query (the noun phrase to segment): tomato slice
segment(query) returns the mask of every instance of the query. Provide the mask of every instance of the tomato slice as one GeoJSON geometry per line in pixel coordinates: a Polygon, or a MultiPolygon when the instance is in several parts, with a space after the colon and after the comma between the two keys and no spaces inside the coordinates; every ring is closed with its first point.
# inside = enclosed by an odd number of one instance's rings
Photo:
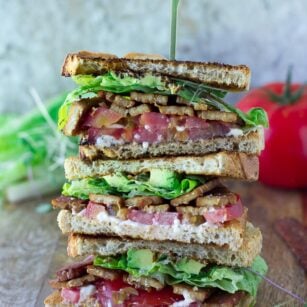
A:
{"type": "Polygon", "coordinates": [[[84,215],[88,218],[92,219],[96,218],[98,214],[102,212],[106,212],[106,210],[104,206],[100,204],[90,201],[87,206],[85,210],[85,214],[84,215]]]}
{"type": "MultiPolygon", "coordinates": [[[[183,297],[180,295],[174,294],[171,287],[166,287],[161,290],[157,291],[153,289],[149,292],[142,289],[137,289],[138,295],[130,295],[120,306],[128,307],[129,306],[139,306],[137,307],[146,306],[168,306],[172,304],[177,301],[183,300],[183,297]]],[[[108,280],[102,280],[96,283],[97,290],[98,294],[97,296],[102,306],[118,306],[120,305],[115,305],[112,299],[113,298],[113,294],[122,289],[127,287],[131,287],[131,285],[127,284],[120,278],[112,281],[108,280]]]]}
{"type": "Polygon", "coordinates": [[[205,212],[204,216],[207,222],[212,223],[222,223],[241,217],[244,212],[244,209],[241,201],[238,197],[238,199],[237,203],[233,204],[229,204],[224,207],[215,209],[216,210],[205,212]]]}
{"type": "Polygon", "coordinates": [[[148,113],[143,113],[140,117],[140,125],[146,127],[146,129],[152,131],[156,131],[157,129],[162,130],[160,129],[164,130],[168,128],[169,120],[168,116],[165,115],[160,113],[154,112],[146,112],[148,113]]]}
{"type": "Polygon", "coordinates": [[[92,128],[88,129],[88,142],[91,144],[95,144],[97,140],[100,136],[106,136],[104,135],[110,136],[116,139],[120,139],[124,130],[123,128],[92,128]]]}
{"type": "Polygon", "coordinates": [[[148,225],[152,225],[153,223],[154,215],[156,214],[152,213],[149,213],[138,210],[129,210],[127,217],[129,220],[142,224],[148,225]]]}
{"type": "Polygon", "coordinates": [[[84,126],[98,128],[107,127],[117,122],[124,116],[112,110],[107,108],[103,106],[95,110],[95,112],[88,117],[84,122],[84,126]]]}
{"type": "Polygon", "coordinates": [[[138,294],[139,295],[130,297],[127,301],[126,306],[139,306],[137,307],[146,306],[169,306],[176,302],[183,300],[183,296],[179,295],[173,293],[173,291],[171,287],[166,287],[159,291],[153,290],[149,292],[148,292],[144,290],[139,290],[138,288],[138,294]]]}
{"type": "Polygon", "coordinates": [[[159,225],[172,225],[176,219],[179,219],[179,213],[175,212],[156,212],[154,218],[153,223],[159,225]]]}
{"type": "Polygon", "coordinates": [[[127,214],[128,219],[141,224],[150,225],[154,224],[157,225],[171,225],[173,224],[175,220],[180,218],[180,214],[175,212],[165,212],[149,213],[139,210],[129,210],[128,215],[127,214]]]}
{"type": "Polygon", "coordinates": [[[61,296],[66,302],[74,304],[79,302],[80,296],[80,288],[63,288],[61,291],[61,296]]]}

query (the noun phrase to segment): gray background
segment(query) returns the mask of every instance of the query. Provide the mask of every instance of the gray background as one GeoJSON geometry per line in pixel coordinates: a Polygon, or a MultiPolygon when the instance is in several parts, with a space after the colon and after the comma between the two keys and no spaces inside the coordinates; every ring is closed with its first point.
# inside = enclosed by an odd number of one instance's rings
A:
{"type": "MultiPolygon", "coordinates": [[[[8,111],[23,112],[33,107],[33,100],[29,94],[29,88],[33,86],[44,100],[66,89],[72,89],[73,83],[69,80],[59,76],[60,67],[67,52],[83,49],[109,52],[123,55],[130,51],[158,53],[168,56],[169,40],[169,0],[163,0],[30,0],[0,0],[0,18],[1,22],[0,37],[0,68],[1,76],[0,99],[0,112],[8,111]]],[[[295,80],[306,81],[307,57],[307,0],[181,0],[178,39],[177,59],[217,61],[233,64],[247,64],[253,69],[252,85],[256,86],[272,80],[283,80],[289,64],[294,64],[295,80]]]]}

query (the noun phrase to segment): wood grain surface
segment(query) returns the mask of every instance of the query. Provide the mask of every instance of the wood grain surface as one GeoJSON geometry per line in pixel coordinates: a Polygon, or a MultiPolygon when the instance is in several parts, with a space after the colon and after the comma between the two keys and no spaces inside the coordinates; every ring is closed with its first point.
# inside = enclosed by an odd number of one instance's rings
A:
{"type": "MultiPolygon", "coordinates": [[[[48,285],[48,278],[51,278],[57,269],[71,260],[66,257],[66,238],[61,235],[56,222],[56,211],[45,214],[39,214],[35,212],[35,206],[37,202],[29,202],[10,207],[0,214],[0,268],[1,272],[0,283],[0,307],[17,306],[43,306],[43,300],[51,291],[48,285]]],[[[306,224],[307,192],[289,191],[268,188],[258,184],[231,182],[232,189],[241,195],[245,205],[249,208],[249,219],[262,230],[264,240],[262,254],[269,266],[268,277],[293,292],[307,299],[307,281],[304,272],[286,245],[275,232],[273,225],[275,220],[284,217],[293,217],[306,224]]],[[[264,281],[260,287],[257,299],[257,306],[302,306],[292,298],[264,281]]]]}

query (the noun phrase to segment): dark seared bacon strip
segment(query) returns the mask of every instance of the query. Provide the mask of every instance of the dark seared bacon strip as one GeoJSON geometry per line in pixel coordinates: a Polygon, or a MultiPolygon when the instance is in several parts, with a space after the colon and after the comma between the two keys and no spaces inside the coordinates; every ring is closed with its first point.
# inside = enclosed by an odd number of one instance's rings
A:
{"type": "Polygon", "coordinates": [[[131,92],[130,97],[133,100],[143,103],[155,104],[162,105],[167,105],[168,101],[168,96],[164,95],[154,94],[149,94],[138,92],[131,92]]]}
{"type": "Polygon", "coordinates": [[[74,210],[75,212],[79,212],[85,208],[86,208],[87,202],[88,201],[86,201],[72,197],[69,197],[61,195],[62,196],[60,196],[56,198],[51,201],[53,207],[57,209],[61,209],[74,210]]]}
{"type": "Polygon", "coordinates": [[[155,196],[135,196],[137,197],[128,198],[125,202],[126,206],[131,207],[144,208],[142,207],[153,205],[158,205],[163,204],[163,200],[161,197],[155,196]]]}
{"type": "Polygon", "coordinates": [[[89,197],[90,201],[96,202],[97,203],[101,203],[107,205],[115,205],[119,207],[120,207],[124,204],[124,200],[122,197],[113,195],[94,194],[90,194],[89,197]]]}
{"type": "Polygon", "coordinates": [[[153,289],[160,290],[164,287],[158,280],[148,277],[142,276],[138,277],[130,275],[127,275],[122,279],[130,285],[134,286],[136,288],[141,288],[147,290],[153,289]]]}
{"type": "Polygon", "coordinates": [[[91,275],[113,281],[121,277],[122,273],[118,271],[104,268],[95,266],[94,265],[90,265],[88,266],[87,267],[87,273],[91,275]]]}
{"type": "Polygon", "coordinates": [[[205,120],[213,120],[225,122],[230,123],[234,123],[238,122],[238,118],[236,114],[231,112],[215,111],[211,111],[201,111],[197,113],[198,117],[199,117],[205,120]]]}
{"type": "Polygon", "coordinates": [[[279,220],[275,222],[275,228],[277,232],[285,241],[302,266],[306,273],[307,271],[307,228],[303,226],[300,222],[293,218],[285,218],[279,220]]]}
{"type": "Polygon", "coordinates": [[[178,285],[173,285],[173,291],[175,294],[179,294],[183,295],[186,293],[188,293],[191,298],[192,299],[198,302],[202,302],[208,298],[214,291],[214,289],[212,288],[198,288],[194,289],[193,287],[187,285],[181,284],[176,284],[178,285]]]}
{"type": "Polygon", "coordinates": [[[110,92],[106,92],[105,95],[106,100],[107,100],[110,102],[122,107],[129,108],[133,107],[135,104],[135,102],[133,100],[125,98],[124,96],[114,94],[110,92]]]}
{"type": "Polygon", "coordinates": [[[219,179],[214,179],[196,188],[190,192],[181,196],[178,197],[171,200],[170,204],[173,206],[186,205],[190,203],[193,200],[201,196],[205,193],[208,192],[221,184],[219,179]]]}
{"type": "Polygon", "coordinates": [[[56,276],[57,274],[57,280],[60,281],[66,281],[80,277],[85,275],[87,271],[86,269],[87,265],[89,265],[93,263],[94,256],[90,256],[83,260],[83,261],[70,264],[64,267],[57,271],[56,276]]]}
{"type": "Polygon", "coordinates": [[[204,207],[223,206],[229,204],[235,204],[237,201],[238,197],[235,193],[231,192],[225,187],[218,187],[213,190],[208,194],[203,196],[196,199],[196,206],[199,207],[204,207]]]}

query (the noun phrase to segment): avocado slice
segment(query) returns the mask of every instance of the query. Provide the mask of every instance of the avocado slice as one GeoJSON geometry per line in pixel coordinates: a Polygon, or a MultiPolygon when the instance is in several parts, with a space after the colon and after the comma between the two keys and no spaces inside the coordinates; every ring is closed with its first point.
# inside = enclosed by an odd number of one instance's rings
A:
{"type": "Polygon", "coordinates": [[[194,274],[198,275],[200,273],[201,269],[205,267],[206,265],[197,261],[192,259],[188,259],[184,258],[184,259],[179,260],[176,265],[176,268],[178,271],[182,271],[189,274],[194,274]]]}
{"type": "Polygon", "coordinates": [[[179,180],[179,176],[180,175],[175,172],[169,170],[153,169],[150,172],[149,184],[150,184],[155,187],[156,187],[164,188],[170,190],[176,187],[180,184],[179,180]]]}
{"type": "Polygon", "coordinates": [[[117,174],[109,175],[103,177],[108,184],[112,187],[113,187],[117,188],[122,189],[126,188],[129,183],[129,179],[127,179],[124,175],[120,173],[115,173],[117,174]]]}
{"type": "Polygon", "coordinates": [[[154,262],[154,254],[151,250],[147,249],[142,249],[136,250],[132,249],[127,251],[127,263],[128,267],[140,269],[147,269],[151,267],[154,262]]]}

